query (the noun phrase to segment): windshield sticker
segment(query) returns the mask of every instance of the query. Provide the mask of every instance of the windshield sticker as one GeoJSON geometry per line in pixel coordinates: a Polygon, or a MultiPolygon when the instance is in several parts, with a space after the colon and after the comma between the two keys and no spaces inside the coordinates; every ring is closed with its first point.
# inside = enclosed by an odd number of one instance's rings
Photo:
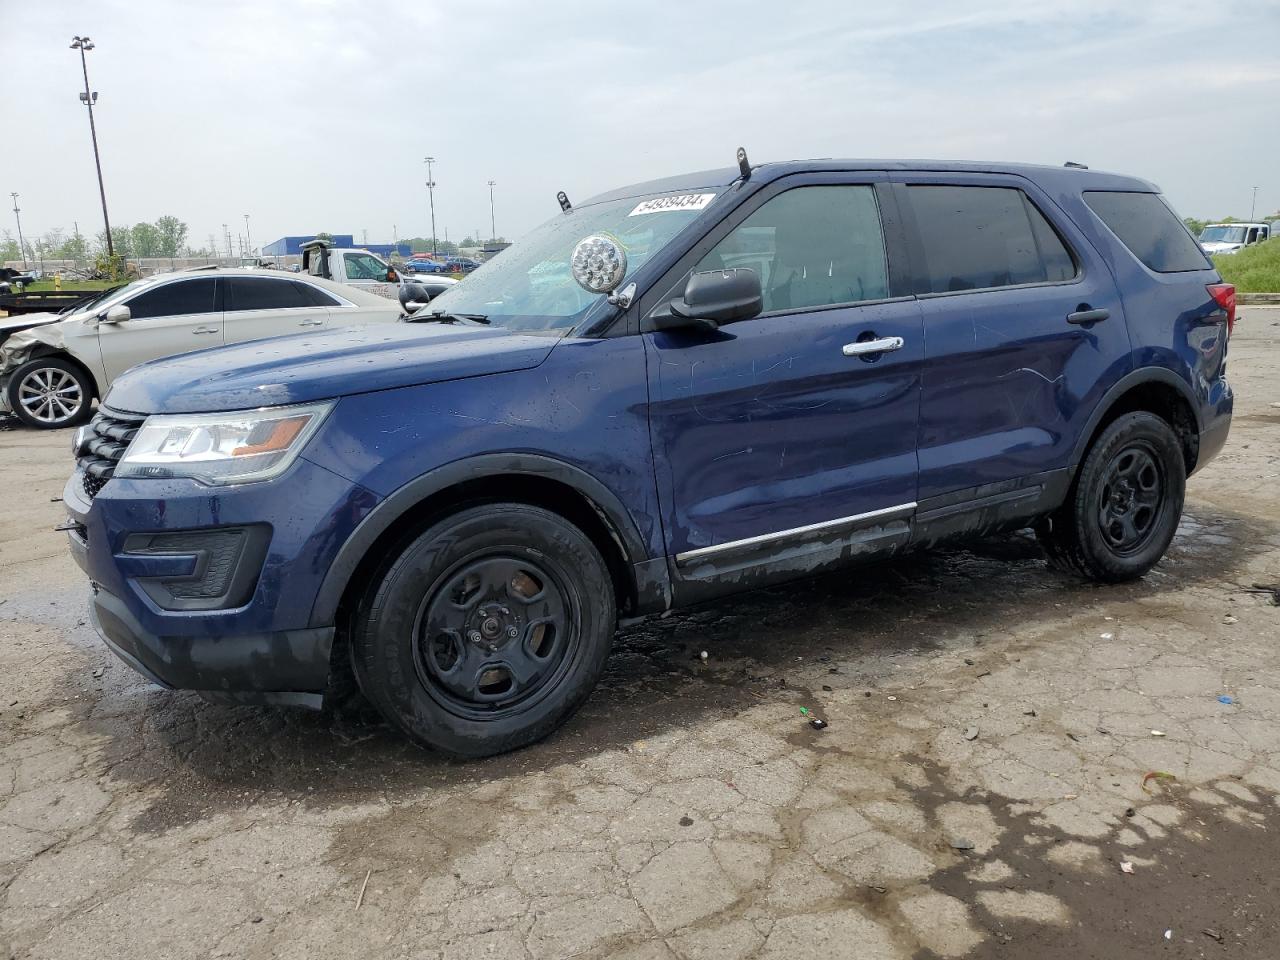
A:
{"type": "Polygon", "coordinates": [[[706,207],[717,194],[711,193],[669,196],[641,202],[632,210],[628,216],[635,216],[659,212],[700,210],[706,207]]]}

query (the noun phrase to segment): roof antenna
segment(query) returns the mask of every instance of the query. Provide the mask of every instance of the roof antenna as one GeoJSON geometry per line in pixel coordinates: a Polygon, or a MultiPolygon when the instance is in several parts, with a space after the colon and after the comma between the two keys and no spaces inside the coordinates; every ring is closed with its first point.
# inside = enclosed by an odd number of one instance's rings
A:
{"type": "Polygon", "coordinates": [[[557,197],[561,210],[566,213],[571,210],[571,204],[567,195],[564,191],[557,192],[557,197]]]}
{"type": "Polygon", "coordinates": [[[744,181],[749,179],[751,174],[751,169],[745,148],[739,147],[736,152],[736,156],[740,171],[741,177],[744,181]]]}

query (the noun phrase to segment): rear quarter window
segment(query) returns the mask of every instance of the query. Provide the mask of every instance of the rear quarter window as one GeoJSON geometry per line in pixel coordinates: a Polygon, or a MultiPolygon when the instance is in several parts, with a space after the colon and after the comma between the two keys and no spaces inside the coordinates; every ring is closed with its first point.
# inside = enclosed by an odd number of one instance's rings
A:
{"type": "Polygon", "coordinates": [[[1106,191],[1086,191],[1083,195],[1088,206],[1122,242],[1132,254],[1153,271],[1167,273],[1205,270],[1211,266],[1199,245],[1160,195],[1151,193],[1106,191]]]}

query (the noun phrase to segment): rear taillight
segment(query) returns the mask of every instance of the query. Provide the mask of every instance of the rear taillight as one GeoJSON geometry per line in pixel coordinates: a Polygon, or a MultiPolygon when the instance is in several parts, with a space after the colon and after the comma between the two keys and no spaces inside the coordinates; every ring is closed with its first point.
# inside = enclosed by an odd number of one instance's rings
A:
{"type": "Polygon", "coordinates": [[[1207,284],[1207,290],[1213,299],[1226,313],[1227,320],[1228,336],[1233,332],[1236,315],[1236,291],[1233,284],[1223,283],[1207,284]]]}

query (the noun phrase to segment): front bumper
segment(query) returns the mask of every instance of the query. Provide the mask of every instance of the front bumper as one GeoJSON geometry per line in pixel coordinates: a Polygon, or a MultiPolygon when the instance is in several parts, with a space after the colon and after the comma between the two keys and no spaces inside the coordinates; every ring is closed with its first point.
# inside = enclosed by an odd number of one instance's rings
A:
{"type": "Polygon", "coordinates": [[[91,501],[84,490],[81,470],[69,478],[63,497],[72,527],[68,532],[71,554],[92,582],[92,621],[105,642],[124,661],[151,680],[169,688],[194,690],[212,698],[242,702],[269,702],[319,706],[328,680],[334,625],[309,623],[322,580],[340,547],[379,500],[375,494],[301,458],[283,476],[269,482],[212,488],[187,480],[136,480],[112,478],[91,501]],[[190,558],[138,553],[139,535],[246,528],[269,529],[270,540],[263,551],[244,554],[255,566],[251,591],[236,600],[241,606],[212,609],[166,609],[157,603],[156,576],[169,576],[190,558]]]}

